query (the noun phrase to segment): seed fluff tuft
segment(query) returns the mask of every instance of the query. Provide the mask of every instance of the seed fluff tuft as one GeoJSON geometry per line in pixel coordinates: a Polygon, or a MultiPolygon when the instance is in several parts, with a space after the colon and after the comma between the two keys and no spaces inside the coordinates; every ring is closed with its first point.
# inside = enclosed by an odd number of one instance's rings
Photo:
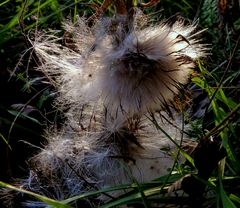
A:
{"type": "Polygon", "coordinates": [[[133,23],[133,29],[127,32],[125,28],[127,19],[123,17],[119,18],[105,18],[101,21],[97,21],[94,26],[88,27],[84,19],[79,19],[77,24],[83,26],[84,30],[75,29],[68,23],[65,28],[73,32],[73,36],[75,44],[74,50],[61,46],[57,45],[55,39],[44,41],[34,43],[36,52],[45,64],[42,68],[48,75],[53,75],[58,78],[57,81],[61,95],[61,99],[77,103],[100,102],[106,107],[111,116],[118,114],[125,114],[131,116],[137,113],[141,115],[147,112],[154,112],[161,109],[174,98],[183,84],[187,83],[189,74],[194,66],[197,59],[206,56],[207,52],[205,45],[200,43],[198,36],[203,31],[197,31],[196,24],[185,25],[184,21],[180,19],[171,24],[162,22],[154,26],[148,24],[146,20],[139,24],[140,14],[136,12],[138,21],[133,23]]]}

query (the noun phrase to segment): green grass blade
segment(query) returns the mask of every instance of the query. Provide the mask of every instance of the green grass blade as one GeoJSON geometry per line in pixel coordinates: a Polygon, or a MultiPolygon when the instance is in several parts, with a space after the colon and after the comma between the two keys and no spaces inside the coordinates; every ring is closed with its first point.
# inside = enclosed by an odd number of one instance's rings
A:
{"type": "Polygon", "coordinates": [[[62,202],[54,200],[44,196],[38,194],[30,191],[24,190],[26,189],[19,188],[3,182],[1,180],[0,182],[0,186],[1,186],[5,188],[11,189],[11,190],[23,193],[33,197],[45,203],[46,203],[51,206],[57,208],[70,208],[72,207],[62,202]]]}
{"type": "Polygon", "coordinates": [[[187,160],[195,167],[194,160],[187,152],[183,150],[179,144],[173,139],[170,136],[162,127],[161,129],[161,125],[160,127],[157,121],[152,119],[147,116],[148,119],[153,122],[153,123],[156,127],[159,130],[164,133],[167,138],[177,147],[180,152],[186,159],[187,160]]]}
{"type": "Polygon", "coordinates": [[[224,189],[223,188],[222,184],[220,187],[220,192],[221,196],[222,204],[224,208],[237,208],[231,200],[227,195],[224,189]]]}
{"type": "Polygon", "coordinates": [[[219,197],[221,198],[222,204],[224,208],[238,208],[235,205],[227,195],[224,189],[222,181],[224,174],[225,164],[225,160],[222,160],[219,165],[218,171],[219,187],[219,191],[220,191],[219,195],[220,195],[219,197]]]}
{"type": "MultiPolygon", "coordinates": [[[[123,205],[132,203],[137,202],[141,202],[142,200],[142,194],[138,192],[130,195],[123,198],[118,199],[101,206],[101,208],[106,208],[117,207],[123,205]]],[[[160,186],[156,186],[158,187],[151,188],[143,191],[143,193],[145,197],[149,197],[151,196],[160,194],[160,192],[164,189],[160,186]]]]}
{"type": "Polygon", "coordinates": [[[104,193],[127,189],[136,188],[136,185],[132,184],[128,184],[126,185],[120,185],[108,188],[106,188],[99,190],[86,193],[76,196],[63,200],[62,199],[62,203],[66,203],[67,204],[71,202],[77,201],[78,200],[82,200],[88,197],[93,196],[100,195],[98,194],[104,193]]]}
{"type": "Polygon", "coordinates": [[[9,2],[11,0],[7,0],[5,1],[1,3],[0,2],[0,7],[9,2]]]}
{"type": "Polygon", "coordinates": [[[239,204],[240,204],[240,197],[237,196],[233,194],[230,194],[229,198],[233,201],[239,204]]]}
{"type": "MultiPolygon", "coordinates": [[[[107,188],[103,188],[103,189],[86,193],[76,196],[63,200],[62,203],[66,203],[66,204],[79,200],[83,200],[89,197],[98,195],[104,193],[112,192],[116,191],[125,190],[129,191],[133,190],[137,190],[140,188],[143,192],[143,193],[146,198],[146,194],[147,192],[147,196],[149,196],[151,189],[148,188],[157,187],[158,187],[158,190],[161,190],[163,184],[166,184],[166,179],[168,179],[168,183],[172,183],[178,180],[183,176],[179,174],[173,174],[175,175],[171,175],[170,177],[167,175],[160,177],[155,180],[148,183],[140,184],[135,184],[137,183],[119,185],[107,188]],[[146,193],[146,189],[149,189],[149,191],[147,191],[146,193]]],[[[138,200],[142,197],[140,193],[138,194],[140,194],[138,200]]],[[[130,201],[134,199],[134,196],[133,198],[131,197],[130,201]]]]}
{"type": "Polygon", "coordinates": [[[11,151],[12,149],[8,142],[2,134],[0,132],[0,138],[5,142],[3,143],[7,143],[6,144],[11,151]]]}
{"type": "Polygon", "coordinates": [[[25,119],[31,120],[33,122],[37,124],[42,125],[38,120],[33,117],[29,116],[23,112],[18,113],[20,112],[18,111],[12,110],[8,110],[9,113],[17,117],[19,117],[25,119]]]}
{"type": "Polygon", "coordinates": [[[8,23],[4,26],[2,30],[0,30],[0,37],[3,38],[4,38],[4,36],[5,32],[9,30],[14,27],[14,26],[18,24],[20,15],[21,15],[21,11],[20,11],[8,22],[10,23],[8,23]]]}

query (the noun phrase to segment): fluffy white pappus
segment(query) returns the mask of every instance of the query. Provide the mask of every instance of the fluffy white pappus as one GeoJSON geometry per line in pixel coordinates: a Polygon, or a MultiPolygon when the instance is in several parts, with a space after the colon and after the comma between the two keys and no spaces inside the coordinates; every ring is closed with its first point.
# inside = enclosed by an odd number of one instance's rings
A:
{"type": "Polygon", "coordinates": [[[181,85],[187,83],[190,71],[195,65],[195,61],[199,58],[205,56],[205,47],[199,41],[197,37],[196,24],[185,26],[182,21],[177,21],[171,26],[162,23],[156,26],[149,26],[138,30],[134,30],[127,34],[119,45],[110,47],[105,43],[100,45],[97,52],[102,55],[101,61],[102,67],[99,67],[97,78],[94,90],[99,90],[104,101],[104,105],[114,114],[118,111],[127,115],[142,114],[162,109],[164,105],[168,104],[178,92],[181,85]]]}
{"type": "MultiPolygon", "coordinates": [[[[177,21],[171,25],[161,23],[156,26],[149,26],[147,22],[141,24],[133,22],[133,29],[126,30],[125,19],[108,18],[97,23],[92,27],[88,27],[84,20],[80,19],[78,24],[82,27],[77,29],[69,24],[65,26],[68,32],[73,31],[73,46],[63,46],[60,42],[64,39],[59,39],[52,35],[41,36],[32,44],[42,64],[41,69],[55,86],[60,95],[59,102],[68,107],[66,125],[58,132],[48,132],[49,143],[40,153],[30,160],[30,174],[28,180],[23,181],[23,187],[52,198],[60,200],[83,193],[118,184],[130,183],[133,181],[146,182],[166,174],[176,159],[172,153],[177,150],[174,144],[167,135],[156,128],[155,122],[177,143],[188,140],[179,127],[183,125],[181,121],[169,119],[167,115],[158,117],[155,111],[160,110],[173,99],[178,92],[180,85],[185,84],[196,59],[206,55],[204,47],[197,39],[196,25],[185,26],[183,22],[177,21]],[[154,121],[149,120],[150,115],[154,116],[154,121]],[[161,151],[168,148],[168,152],[161,151]],[[166,120],[171,120],[170,124],[166,120]]],[[[100,200],[108,200],[107,196],[102,196],[100,200]]],[[[28,203],[29,207],[34,207],[34,203],[28,203]]],[[[181,163],[182,158],[176,158],[181,163]]],[[[140,15],[136,20],[140,22],[140,15]]]]}
{"type": "Polygon", "coordinates": [[[203,31],[197,31],[196,24],[185,25],[184,20],[178,20],[171,25],[164,23],[160,23],[155,26],[151,26],[144,15],[137,13],[133,23],[133,29],[126,31],[126,18],[106,18],[96,23],[91,27],[87,26],[85,20],[80,18],[76,26],[72,25],[68,22],[65,26],[67,33],[71,34],[72,38],[72,45],[66,46],[59,44],[59,39],[51,35],[44,38],[40,36],[33,44],[36,52],[43,64],[40,68],[52,79],[60,94],[59,100],[64,104],[68,103],[77,105],[90,102],[95,103],[101,102],[112,116],[123,114],[131,116],[148,112],[154,112],[161,109],[171,101],[178,92],[181,85],[187,83],[189,74],[194,66],[197,59],[206,55],[206,45],[200,43],[199,34],[203,31]],[[139,21],[142,17],[143,22],[139,21]]]}
{"type": "Polygon", "coordinates": [[[64,107],[68,104],[78,106],[86,104],[93,96],[89,93],[89,89],[91,89],[92,81],[98,67],[92,60],[99,58],[94,54],[88,57],[89,48],[94,44],[96,38],[92,32],[93,29],[87,26],[84,19],[79,18],[77,23],[74,27],[70,22],[65,23],[66,35],[60,38],[57,31],[42,32],[37,35],[34,41],[32,41],[32,46],[41,63],[37,70],[42,71],[53,86],[55,86],[59,96],[58,100],[62,107],[64,107]],[[90,62],[92,67],[88,67],[90,62]],[[69,36],[71,37],[64,37],[69,36]]]}
{"type": "MultiPolygon", "coordinates": [[[[30,177],[21,184],[24,188],[55,199],[61,200],[87,192],[119,184],[127,184],[135,181],[142,182],[146,182],[167,174],[169,168],[171,168],[175,160],[182,161],[182,158],[175,158],[177,148],[161,131],[157,130],[155,126],[151,125],[151,121],[147,118],[136,121],[132,120],[128,123],[128,127],[113,133],[107,130],[92,133],[86,132],[66,131],[55,136],[51,136],[49,143],[40,153],[30,160],[30,177]],[[169,149],[168,153],[160,149],[169,149]]],[[[175,142],[180,143],[182,133],[180,129],[170,126],[168,122],[162,120],[159,116],[156,120],[175,142]]],[[[104,200],[111,199],[104,195],[97,199],[104,200]]],[[[28,203],[28,207],[35,207],[35,202],[28,203]]],[[[113,196],[119,195],[119,192],[113,192],[113,196]]]]}
{"type": "Polygon", "coordinates": [[[79,101],[84,90],[84,86],[88,84],[88,77],[85,77],[82,70],[83,60],[82,56],[74,51],[57,43],[58,39],[53,36],[51,40],[42,39],[41,42],[34,42],[34,48],[36,53],[39,59],[41,60],[42,64],[38,69],[45,73],[46,76],[50,81],[56,88],[60,95],[59,101],[66,105],[67,103],[71,104],[79,101]]]}

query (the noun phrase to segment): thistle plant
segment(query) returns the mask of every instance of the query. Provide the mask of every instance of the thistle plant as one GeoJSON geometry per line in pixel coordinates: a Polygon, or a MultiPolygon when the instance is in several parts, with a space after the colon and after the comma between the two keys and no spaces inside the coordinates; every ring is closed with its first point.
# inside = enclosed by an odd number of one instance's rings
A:
{"type": "MultiPolygon", "coordinates": [[[[184,133],[183,122],[176,114],[172,108],[171,104],[181,89],[188,81],[189,75],[195,66],[197,60],[207,54],[206,45],[202,44],[199,36],[202,31],[197,30],[197,23],[187,23],[181,18],[152,25],[149,17],[144,15],[142,11],[133,7],[132,1],[128,1],[124,8],[116,8],[117,14],[112,17],[103,17],[100,12],[88,19],[80,16],[74,25],[69,21],[65,23],[66,33],[72,37],[71,46],[60,44],[61,40],[53,31],[46,33],[42,32],[31,42],[37,56],[42,64],[38,69],[42,71],[59,93],[58,104],[66,113],[66,121],[61,130],[51,131],[45,133],[49,143],[35,156],[29,160],[29,177],[21,182],[22,186],[26,189],[54,199],[61,200],[91,191],[97,190],[114,185],[136,182],[146,182],[167,174],[175,161],[182,162],[183,158],[177,156],[177,146],[190,140],[184,133]],[[160,149],[168,149],[167,152],[160,149]],[[161,131],[156,126],[161,127],[161,131]]],[[[94,200],[106,201],[122,193],[114,192],[110,195],[99,196],[94,200]]],[[[25,204],[31,207],[44,206],[38,202],[34,201],[25,204]]],[[[100,11],[104,12],[103,7],[100,11]]]]}

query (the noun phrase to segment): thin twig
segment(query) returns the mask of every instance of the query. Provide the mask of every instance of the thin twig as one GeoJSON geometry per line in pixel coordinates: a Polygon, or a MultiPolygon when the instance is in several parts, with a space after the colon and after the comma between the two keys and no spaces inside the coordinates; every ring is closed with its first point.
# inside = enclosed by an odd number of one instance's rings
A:
{"type": "Polygon", "coordinates": [[[238,104],[234,109],[234,110],[229,113],[228,116],[227,116],[217,125],[208,132],[208,134],[202,139],[207,139],[213,135],[217,134],[218,132],[223,130],[231,120],[233,120],[234,117],[237,113],[240,108],[240,104],[238,104]],[[221,130],[220,128],[221,126],[221,130]]]}

